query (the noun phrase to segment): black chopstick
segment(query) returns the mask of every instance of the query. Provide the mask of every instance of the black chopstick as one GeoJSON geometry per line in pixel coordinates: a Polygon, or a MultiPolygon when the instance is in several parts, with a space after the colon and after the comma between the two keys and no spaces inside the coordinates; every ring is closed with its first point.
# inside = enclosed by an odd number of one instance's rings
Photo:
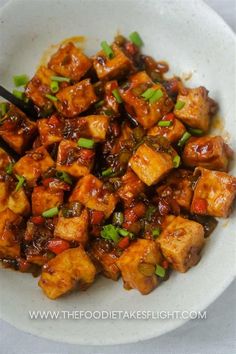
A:
{"type": "Polygon", "coordinates": [[[38,114],[32,102],[30,102],[26,103],[16,97],[10,92],[0,85],[0,96],[2,97],[14,105],[27,115],[27,116],[33,120],[37,120],[38,118],[38,114]]]}

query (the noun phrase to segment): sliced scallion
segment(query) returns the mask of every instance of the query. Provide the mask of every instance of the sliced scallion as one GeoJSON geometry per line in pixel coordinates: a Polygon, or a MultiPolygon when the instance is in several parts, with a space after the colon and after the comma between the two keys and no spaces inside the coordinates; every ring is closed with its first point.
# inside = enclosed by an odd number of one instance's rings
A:
{"type": "Polygon", "coordinates": [[[28,76],[24,74],[20,75],[17,75],[13,77],[13,80],[16,87],[18,87],[26,85],[29,80],[28,76]]]}
{"type": "Polygon", "coordinates": [[[173,122],[171,121],[166,121],[162,120],[164,121],[159,121],[158,124],[158,126],[163,127],[169,127],[173,125],[173,122]]]}
{"type": "Polygon", "coordinates": [[[42,213],[42,216],[46,218],[50,218],[55,216],[58,215],[59,211],[58,207],[54,207],[52,208],[47,210],[42,213]]]}
{"type": "Polygon", "coordinates": [[[174,168],[178,168],[180,166],[181,160],[180,156],[178,155],[176,155],[173,159],[172,161],[173,163],[174,168]]]}
{"type": "Polygon", "coordinates": [[[14,89],[13,92],[12,92],[15,97],[21,100],[25,99],[24,98],[24,92],[14,89]]]}
{"type": "Polygon", "coordinates": [[[109,168],[103,171],[102,172],[102,176],[104,177],[108,177],[112,175],[113,173],[113,169],[111,168],[109,168]]]}
{"type": "Polygon", "coordinates": [[[92,139],[80,138],[79,139],[77,142],[77,145],[80,147],[89,149],[93,149],[95,144],[95,143],[92,139]]]}
{"type": "Polygon", "coordinates": [[[52,81],[61,82],[68,82],[69,83],[70,82],[70,78],[58,76],[52,76],[51,79],[52,81]]]}
{"type": "Polygon", "coordinates": [[[177,145],[180,147],[184,146],[189,139],[190,139],[191,135],[189,132],[185,132],[182,136],[177,145]]]}
{"type": "Polygon", "coordinates": [[[50,100],[54,102],[56,102],[58,100],[57,97],[49,94],[46,94],[45,97],[46,97],[50,100]]]}
{"type": "Polygon", "coordinates": [[[141,47],[143,44],[143,42],[138,32],[134,31],[136,32],[132,32],[129,36],[130,39],[136,46],[141,47]]]}
{"type": "Polygon", "coordinates": [[[163,93],[161,89],[157,89],[150,98],[149,101],[151,104],[157,102],[162,96],[163,98],[163,93]]]}
{"type": "Polygon", "coordinates": [[[106,56],[110,59],[114,57],[114,53],[112,49],[106,41],[102,41],[101,44],[101,46],[106,56]]]}
{"type": "Polygon", "coordinates": [[[57,93],[59,90],[59,85],[57,81],[52,81],[50,85],[50,89],[52,93],[57,93]]]}
{"type": "Polygon", "coordinates": [[[166,273],[165,269],[161,266],[157,264],[155,270],[155,274],[160,277],[163,278],[165,277],[165,273],[166,273]]]}
{"type": "Polygon", "coordinates": [[[175,105],[175,109],[177,110],[181,110],[185,105],[185,102],[178,100],[175,105]]]}
{"type": "Polygon", "coordinates": [[[123,101],[118,90],[119,89],[114,89],[112,92],[113,96],[115,97],[117,102],[120,103],[124,102],[123,101]]]}
{"type": "Polygon", "coordinates": [[[199,136],[203,135],[203,131],[201,129],[189,128],[188,129],[188,130],[191,134],[195,136],[199,136]]]}
{"type": "Polygon", "coordinates": [[[16,177],[18,181],[17,186],[16,184],[15,192],[19,191],[19,190],[23,185],[25,181],[25,178],[23,176],[17,175],[16,176],[16,177]]]}
{"type": "Polygon", "coordinates": [[[7,103],[6,102],[2,102],[1,104],[0,102],[0,112],[3,117],[7,112],[7,103]]]}

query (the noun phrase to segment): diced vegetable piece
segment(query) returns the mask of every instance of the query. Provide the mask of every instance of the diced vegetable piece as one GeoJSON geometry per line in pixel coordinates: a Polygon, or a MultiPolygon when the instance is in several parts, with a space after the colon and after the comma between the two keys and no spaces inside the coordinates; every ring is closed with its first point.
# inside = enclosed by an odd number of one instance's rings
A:
{"type": "Polygon", "coordinates": [[[70,246],[69,242],[65,241],[66,240],[56,239],[56,238],[49,241],[47,247],[50,251],[56,254],[59,254],[66,250],[70,248],[70,246]]]}

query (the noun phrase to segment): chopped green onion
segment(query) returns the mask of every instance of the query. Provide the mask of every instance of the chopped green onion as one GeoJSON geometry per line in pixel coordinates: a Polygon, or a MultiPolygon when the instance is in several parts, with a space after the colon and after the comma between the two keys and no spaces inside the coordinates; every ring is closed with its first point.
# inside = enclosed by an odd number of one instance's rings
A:
{"type": "Polygon", "coordinates": [[[111,168],[109,168],[103,171],[102,172],[102,176],[105,177],[111,176],[113,173],[113,169],[111,168]]]}
{"type": "Polygon", "coordinates": [[[57,81],[52,81],[50,85],[50,89],[52,93],[57,93],[59,90],[59,85],[57,81]]]}
{"type": "Polygon", "coordinates": [[[173,158],[172,163],[173,161],[173,166],[176,168],[178,168],[180,164],[181,160],[179,155],[177,155],[173,158]]]}
{"type": "Polygon", "coordinates": [[[113,224],[120,226],[124,221],[124,216],[122,212],[115,212],[113,215],[113,216],[112,220],[113,224]]]}
{"type": "Polygon", "coordinates": [[[159,227],[156,228],[152,230],[152,235],[154,239],[158,237],[160,235],[160,231],[161,232],[159,227]]]}
{"type": "Polygon", "coordinates": [[[24,74],[22,75],[17,75],[13,77],[13,80],[16,87],[18,87],[26,85],[29,80],[28,76],[24,74]]]}
{"type": "Polygon", "coordinates": [[[189,126],[188,131],[193,135],[199,136],[203,135],[203,131],[199,129],[191,128],[189,126]]]}
{"type": "Polygon", "coordinates": [[[10,175],[12,174],[13,170],[14,162],[13,164],[12,162],[8,164],[5,169],[5,172],[10,175]]]}
{"type": "Polygon", "coordinates": [[[184,146],[187,141],[188,141],[191,136],[192,135],[188,132],[185,132],[182,136],[177,145],[180,147],[184,146]]]}
{"type": "Polygon", "coordinates": [[[4,116],[7,112],[7,103],[6,102],[2,102],[1,104],[0,102],[0,111],[2,116],[4,116]]]}
{"type": "Polygon", "coordinates": [[[16,184],[15,192],[19,191],[19,190],[23,185],[25,181],[25,178],[23,176],[17,175],[16,176],[16,177],[18,181],[17,186],[16,184]]]}
{"type": "Polygon", "coordinates": [[[178,100],[175,105],[175,109],[177,110],[181,110],[185,105],[185,102],[178,100]]]}
{"type": "Polygon", "coordinates": [[[104,100],[101,100],[95,104],[95,108],[98,108],[102,106],[105,102],[104,100]]]}
{"type": "Polygon", "coordinates": [[[68,82],[69,83],[70,82],[70,78],[57,76],[51,76],[51,80],[53,81],[60,82],[68,82]]]}
{"type": "Polygon", "coordinates": [[[143,44],[143,42],[139,34],[137,33],[139,32],[134,31],[136,32],[132,32],[129,36],[130,39],[136,46],[141,47],[143,44]]]}
{"type": "Polygon", "coordinates": [[[50,218],[55,216],[58,215],[59,211],[58,207],[54,207],[52,208],[47,210],[42,213],[42,216],[46,218],[50,218]]]}
{"type": "Polygon", "coordinates": [[[141,94],[141,95],[145,100],[149,100],[151,98],[155,91],[153,88],[148,88],[148,89],[141,94]]]}
{"type": "Polygon", "coordinates": [[[150,205],[147,210],[145,214],[145,218],[148,219],[146,220],[150,222],[154,213],[158,210],[157,209],[155,206],[151,205],[150,205]]]}
{"type": "Polygon", "coordinates": [[[12,92],[15,97],[21,100],[25,99],[24,98],[24,92],[14,89],[13,92],[12,92]]]}
{"type": "Polygon", "coordinates": [[[121,228],[118,228],[118,232],[121,236],[125,237],[130,235],[130,232],[125,229],[121,228]]]}
{"type": "Polygon", "coordinates": [[[111,224],[104,226],[101,232],[101,235],[104,239],[109,240],[114,242],[115,244],[119,242],[120,238],[120,237],[118,233],[117,228],[111,224]]]}
{"type": "Polygon", "coordinates": [[[118,90],[119,89],[114,89],[112,92],[113,96],[115,97],[117,102],[120,103],[124,102],[123,101],[118,90]]]}
{"type": "Polygon", "coordinates": [[[102,41],[101,44],[101,46],[106,56],[110,59],[114,57],[114,53],[112,49],[108,44],[106,41],[102,41]]]}
{"type": "Polygon", "coordinates": [[[164,121],[159,121],[158,124],[158,126],[163,127],[169,127],[173,125],[173,122],[172,121],[168,121],[162,120],[164,121]]]}
{"type": "Polygon", "coordinates": [[[57,97],[49,94],[46,94],[45,97],[46,97],[50,100],[54,102],[56,102],[58,100],[57,97]]]}
{"type": "Polygon", "coordinates": [[[89,149],[93,149],[95,144],[95,143],[92,139],[80,138],[79,139],[77,142],[77,144],[80,148],[81,147],[89,149]]]}
{"type": "Polygon", "coordinates": [[[156,275],[162,278],[166,277],[165,276],[166,271],[165,270],[163,267],[157,264],[156,266],[155,273],[156,275]]]}
{"type": "Polygon", "coordinates": [[[62,180],[66,183],[71,185],[73,183],[71,178],[69,174],[63,171],[57,171],[56,173],[56,177],[60,179],[61,180],[62,180]]]}
{"type": "Polygon", "coordinates": [[[151,104],[157,102],[162,96],[163,98],[163,93],[161,89],[156,89],[158,90],[155,90],[154,94],[150,97],[149,101],[151,104]]]}
{"type": "Polygon", "coordinates": [[[112,114],[114,113],[113,110],[109,109],[105,109],[104,111],[103,109],[103,113],[108,116],[114,115],[112,114]]]}

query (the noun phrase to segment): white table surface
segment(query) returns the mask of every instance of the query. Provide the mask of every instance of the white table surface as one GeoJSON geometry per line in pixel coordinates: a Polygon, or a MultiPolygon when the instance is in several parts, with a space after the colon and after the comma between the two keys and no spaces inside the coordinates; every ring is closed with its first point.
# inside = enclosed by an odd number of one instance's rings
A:
{"type": "MultiPolygon", "coordinates": [[[[125,345],[104,347],[100,346],[89,346],[69,345],[55,342],[43,339],[21,332],[5,322],[0,320],[0,353],[5,354],[73,354],[77,353],[84,354],[105,354],[109,353],[116,354],[141,354],[145,353],[150,354],[158,353],[165,354],[232,354],[236,353],[236,308],[235,304],[236,294],[236,280],[207,310],[207,320],[197,320],[186,323],[185,325],[172,332],[155,339],[138,343],[125,345]]],[[[233,29],[236,33],[236,0],[205,0],[209,5],[224,18],[224,19],[233,29]]],[[[6,0],[0,0],[0,6],[8,1],[6,0]]]]}

